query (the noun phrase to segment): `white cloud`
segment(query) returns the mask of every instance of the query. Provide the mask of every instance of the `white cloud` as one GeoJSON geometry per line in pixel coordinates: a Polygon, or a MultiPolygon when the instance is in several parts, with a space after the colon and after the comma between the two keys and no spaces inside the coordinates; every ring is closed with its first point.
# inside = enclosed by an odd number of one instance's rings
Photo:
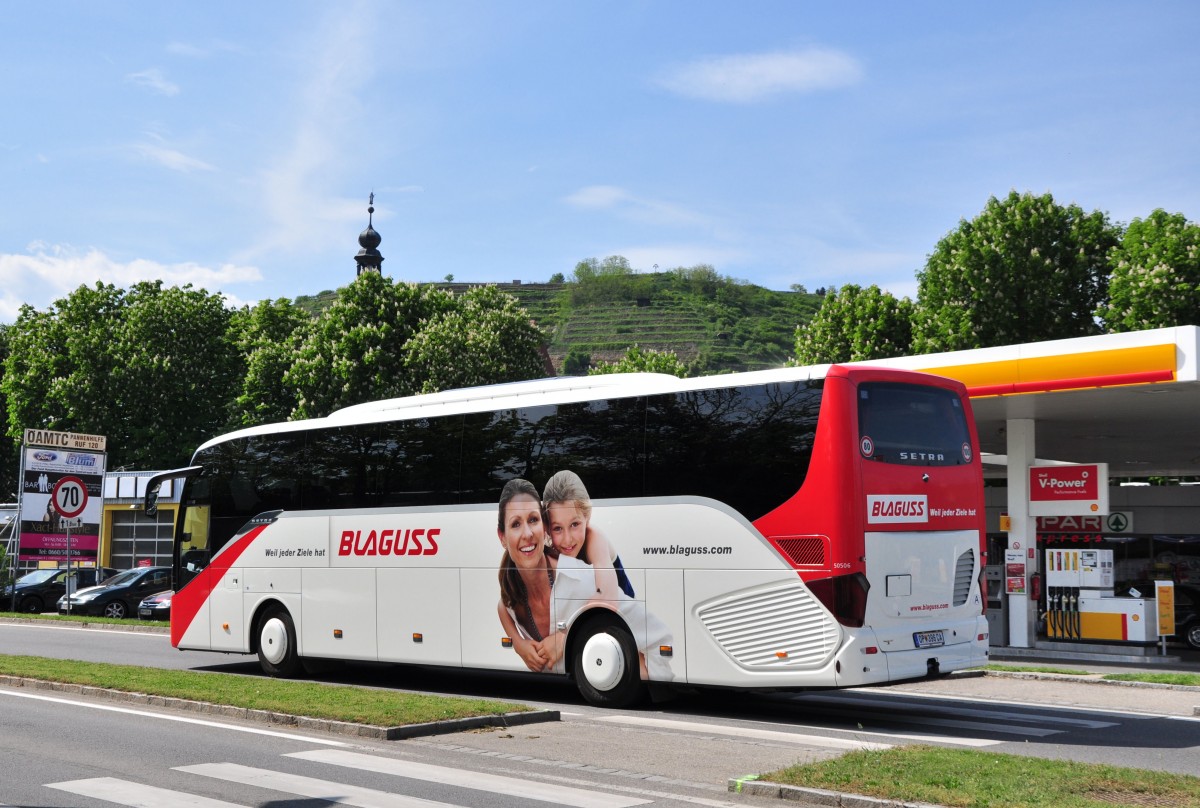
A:
{"type": "Polygon", "coordinates": [[[215,170],[213,166],[201,160],[189,156],[177,150],[163,146],[146,143],[133,145],[134,150],[142,157],[172,170],[184,173],[190,173],[194,171],[210,171],[215,170]]]}
{"type": "Polygon", "coordinates": [[[149,68],[149,69],[129,74],[125,77],[127,81],[150,90],[156,93],[170,97],[177,95],[180,91],[180,86],[168,80],[159,68],[149,68]]]}
{"type": "Polygon", "coordinates": [[[668,202],[636,196],[623,188],[605,185],[584,187],[565,197],[564,201],[571,206],[587,210],[610,211],[625,219],[646,224],[662,226],[672,225],[693,226],[711,224],[709,217],[668,202]]]}
{"type": "Polygon", "coordinates": [[[657,84],[682,96],[721,102],[750,103],[764,100],[784,93],[805,93],[853,85],[861,80],[864,72],[860,62],[841,51],[824,48],[813,48],[801,51],[738,55],[707,58],[673,68],[658,77],[657,84]]]}
{"type": "MultiPolygon", "coordinates": [[[[146,259],[119,262],[93,247],[82,251],[67,245],[47,245],[39,242],[30,245],[26,254],[0,254],[0,321],[11,323],[16,317],[23,303],[42,309],[82,285],[94,286],[98,281],[124,288],[140,281],[161,279],[168,286],[182,286],[188,283],[215,293],[230,284],[248,283],[261,280],[261,274],[256,267],[228,263],[217,266],[206,266],[194,263],[164,264],[146,259]]],[[[226,294],[230,306],[237,304],[238,300],[226,294]]]]}

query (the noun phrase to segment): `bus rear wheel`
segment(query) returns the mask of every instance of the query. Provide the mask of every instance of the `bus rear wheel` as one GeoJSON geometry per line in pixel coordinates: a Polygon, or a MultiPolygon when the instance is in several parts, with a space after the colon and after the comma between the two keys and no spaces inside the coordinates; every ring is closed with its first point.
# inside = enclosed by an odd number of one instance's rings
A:
{"type": "Polygon", "coordinates": [[[596,706],[619,708],[634,706],[644,698],[647,689],[641,679],[639,653],[632,636],[624,626],[606,620],[594,622],[585,627],[574,647],[573,673],[577,687],[587,701],[596,706]]]}
{"type": "Polygon", "coordinates": [[[266,609],[258,625],[258,655],[261,667],[270,676],[284,678],[295,677],[301,670],[301,665],[297,650],[296,634],[292,619],[286,609],[277,605],[266,609]]]}

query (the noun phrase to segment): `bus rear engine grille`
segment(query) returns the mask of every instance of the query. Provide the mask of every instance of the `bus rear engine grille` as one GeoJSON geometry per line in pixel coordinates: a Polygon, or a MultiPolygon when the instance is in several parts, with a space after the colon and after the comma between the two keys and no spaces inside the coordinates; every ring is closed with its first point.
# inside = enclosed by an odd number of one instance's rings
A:
{"type": "Polygon", "coordinates": [[[953,605],[960,606],[967,602],[972,584],[974,580],[975,564],[975,553],[973,549],[968,549],[957,558],[953,599],[953,605]]]}
{"type": "Polygon", "coordinates": [[[825,664],[838,645],[840,633],[839,627],[802,584],[798,581],[768,588],[742,592],[702,606],[697,611],[698,617],[723,650],[741,666],[754,669],[777,668],[815,667],[825,664]]]}
{"type": "Polygon", "coordinates": [[[824,567],[826,562],[825,547],[825,540],[817,535],[807,537],[776,538],[775,542],[778,548],[794,566],[809,566],[824,567]]]}

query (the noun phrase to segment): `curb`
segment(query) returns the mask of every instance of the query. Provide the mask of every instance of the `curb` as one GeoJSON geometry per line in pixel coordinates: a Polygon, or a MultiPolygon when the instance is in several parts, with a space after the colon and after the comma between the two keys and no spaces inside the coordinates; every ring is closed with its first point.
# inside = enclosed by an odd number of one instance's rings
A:
{"type": "Polygon", "coordinates": [[[1036,672],[1006,671],[979,671],[980,675],[993,676],[1002,678],[1029,679],[1074,683],[1093,684],[1109,686],[1175,690],[1187,692],[1200,692],[1200,687],[1196,686],[1126,680],[1112,680],[1100,678],[1106,674],[1093,674],[1079,675],[1036,672]]]}
{"type": "Polygon", "coordinates": [[[159,621],[149,621],[124,624],[120,623],[90,622],[86,620],[49,620],[35,616],[24,617],[7,615],[0,618],[0,623],[25,624],[31,624],[36,623],[53,627],[62,627],[98,630],[96,629],[125,631],[169,635],[170,627],[159,621]]]}
{"type": "Polygon", "coordinates": [[[834,808],[945,808],[935,804],[901,801],[774,783],[756,780],[752,777],[732,779],[728,780],[728,791],[748,795],[775,798],[817,806],[830,806],[834,808]]]}
{"type": "Polygon", "coordinates": [[[266,724],[376,740],[400,740],[418,737],[452,733],[486,727],[507,727],[561,720],[560,712],[555,710],[539,710],[524,712],[497,714],[401,726],[387,727],[307,717],[264,710],[259,710],[75,684],[0,675],[0,686],[72,694],[106,701],[160,707],[266,724]]]}

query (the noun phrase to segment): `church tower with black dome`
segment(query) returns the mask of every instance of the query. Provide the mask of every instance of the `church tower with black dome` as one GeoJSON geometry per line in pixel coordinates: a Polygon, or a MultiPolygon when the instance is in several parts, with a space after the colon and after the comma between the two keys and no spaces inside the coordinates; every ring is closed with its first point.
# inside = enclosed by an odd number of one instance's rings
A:
{"type": "Polygon", "coordinates": [[[374,196],[373,191],[369,198],[368,212],[369,216],[368,227],[359,234],[358,241],[361,248],[355,257],[357,268],[357,277],[367,271],[381,273],[381,266],[384,258],[378,249],[382,239],[378,232],[373,228],[374,196]]]}

